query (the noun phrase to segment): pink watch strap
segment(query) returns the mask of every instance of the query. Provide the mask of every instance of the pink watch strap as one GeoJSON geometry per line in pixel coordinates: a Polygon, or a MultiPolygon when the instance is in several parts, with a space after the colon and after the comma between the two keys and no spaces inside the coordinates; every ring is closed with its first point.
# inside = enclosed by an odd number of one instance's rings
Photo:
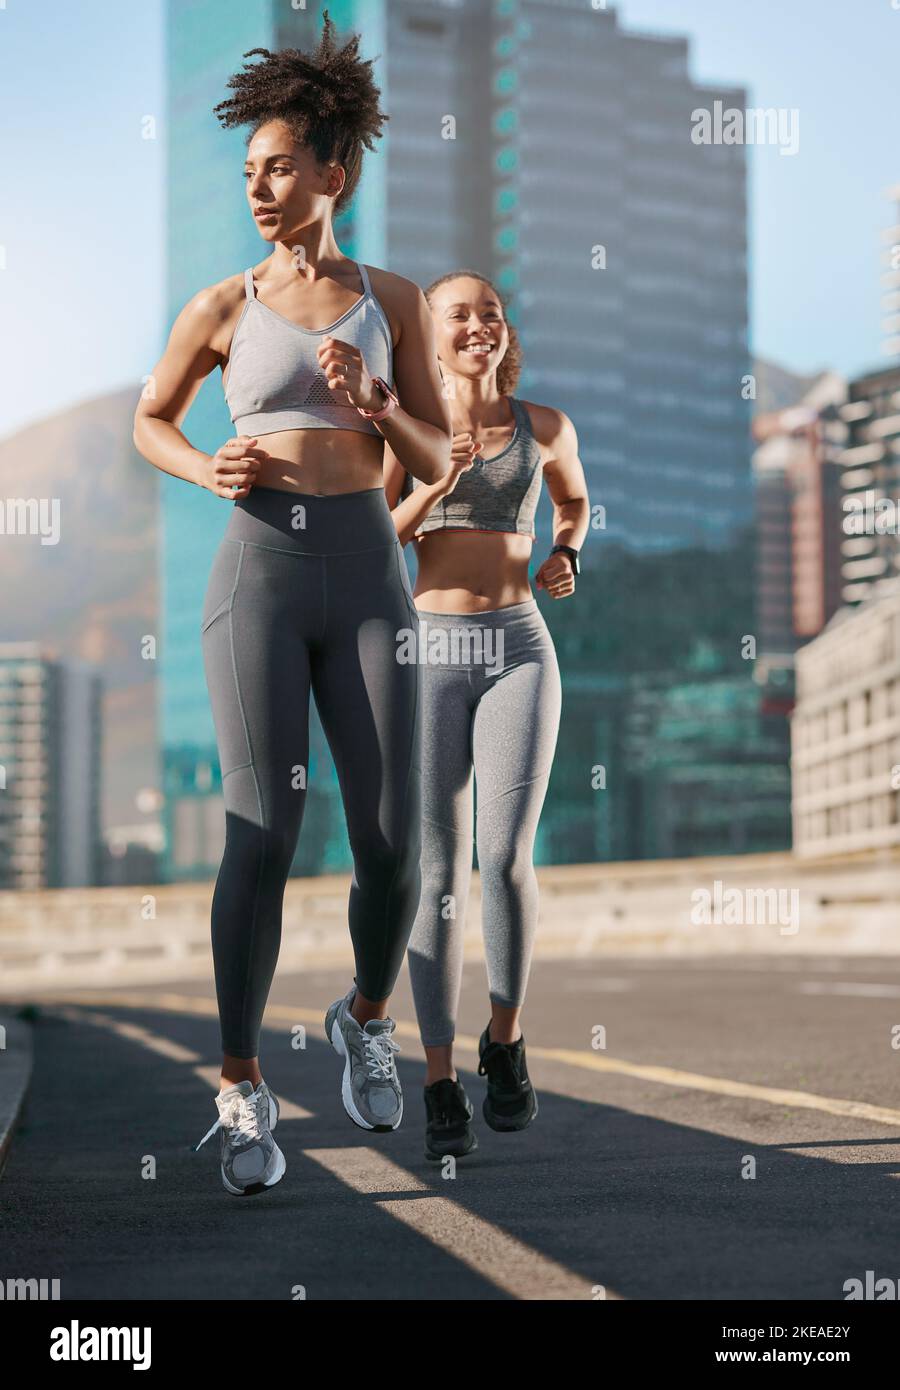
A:
{"type": "Polygon", "coordinates": [[[381,410],[373,412],[357,406],[358,412],[366,418],[374,422],[383,419],[393,411],[399,403],[397,398],[381,377],[372,377],[373,382],[381,391],[386,398],[386,404],[381,410]]]}

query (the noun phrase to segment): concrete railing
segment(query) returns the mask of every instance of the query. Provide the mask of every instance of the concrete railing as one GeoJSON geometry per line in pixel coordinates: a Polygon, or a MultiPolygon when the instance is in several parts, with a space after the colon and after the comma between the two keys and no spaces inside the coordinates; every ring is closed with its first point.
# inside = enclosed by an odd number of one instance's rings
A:
{"type": "MultiPolygon", "coordinates": [[[[538,870],[541,900],[536,952],[545,956],[664,954],[722,955],[748,952],[872,954],[900,953],[900,854],[895,851],[815,861],[778,854],[635,863],[544,867],[538,870]]],[[[209,921],[213,884],[201,883],[0,894],[0,995],[19,996],[29,990],[156,982],[207,975],[211,968],[209,921]]],[[[285,898],[280,968],[347,964],[351,958],[346,916],[349,875],[289,880],[285,898]]],[[[478,872],[474,872],[464,941],[469,959],[481,956],[481,898],[478,872]]]]}

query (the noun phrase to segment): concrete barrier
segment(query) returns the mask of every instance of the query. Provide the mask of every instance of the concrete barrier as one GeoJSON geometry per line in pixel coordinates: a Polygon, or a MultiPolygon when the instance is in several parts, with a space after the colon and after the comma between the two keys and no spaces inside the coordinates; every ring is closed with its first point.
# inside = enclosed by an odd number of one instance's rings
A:
{"type": "MultiPolygon", "coordinates": [[[[817,861],[779,854],[603,865],[547,866],[538,870],[541,897],[536,952],[540,956],[727,955],[750,953],[897,954],[900,950],[900,853],[889,851],[817,861]]],[[[132,983],[155,983],[210,974],[209,915],[213,884],[202,883],[0,894],[0,997],[22,997],[32,990],[132,983]]],[[[285,897],[280,969],[344,966],[352,961],[346,917],[349,875],[289,880],[285,897]]],[[[478,872],[474,872],[465,937],[466,958],[481,958],[481,898],[478,872]]]]}

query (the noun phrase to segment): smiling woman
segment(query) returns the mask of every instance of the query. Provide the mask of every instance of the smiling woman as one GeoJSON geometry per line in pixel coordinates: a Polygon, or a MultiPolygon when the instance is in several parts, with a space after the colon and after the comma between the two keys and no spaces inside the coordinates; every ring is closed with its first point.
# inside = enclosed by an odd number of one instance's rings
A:
{"type": "Polygon", "coordinates": [[[521,366],[519,339],[494,284],[474,270],[462,269],[441,276],[425,290],[434,320],[439,359],[453,405],[454,437],[449,474],[434,486],[412,479],[389,449],[385,465],[386,487],[399,537],[416,541],[419,561],[414,597],[419,618],[438,633],[493,636],[500,651],[500,664],[468,657],[431,655],[423,670],[423,816],[422,893],[409,948],[410,973],[427,1070],[425,1094],[427,1157],[464,1156],[477,1148],[472,1105],[453,1065],[453,1046],[462,978],[463,936],[475,838],[482,891],[482,919],[491,1016],[479,1043],[479,1072],[489,1078],[482,1113],[490,1128],[509,1133],[526,1129],[538,1115],[538,1102],[528,1074],[521,1019],[538,916],[538,887],[533,865],[535,836],[554,757],[561,707],[561,683],[554,645],[528,583],[536,506],[545,481],[554,507],[554,545],[536,573],[536,585],[558,601],[574,594],[579,549],[588,528],[589,505],[574,426],[563,412],[515,397],[521,366]]]}
{"type": "Polygon", "coordinates": [[[353,1122],[367,1129],[394,1129],[403,1112],[388,1005],[418,904],[420,835],[419,670],[395,660],[395,636],[415,618],[403,554],[382,489],[385,439],[413,477],[434,484],[449,467],[450,434],[427,303],[416,284],[343,256],[333,234],[333,215],[349,202],[384,121],[369,61],[360,59],[356,35],[340,46],[327,14],[316,51],[252,49],[228,85],[234,94],[215,108],[223,127],[250,126],[244,174],[249,212],[272,254],[197,294],[180,313],[135,420],[135,443],[152,464],[232,502],[233,511],[210,573],[200,631],[223,780],[227,839],[212,904],[212,938],[223,1054],[218,1120],[223,1186],[233,1194],[261,1191],[281,1180],[285,1160],[272,1135],[279,1109],[258,1068],[258,1034],[279,951],[283,894],[299,833],[306,798],[309,696],[312,691],[337,766],[354,862],[348,917],[356,964],[354,983],[326,1014],[326,1032],[344,1062],[341,1099],[353,1122]],[[192,447],[180,428],[203,380],[218,365],[237,434],[209,457],[192,447]]]}

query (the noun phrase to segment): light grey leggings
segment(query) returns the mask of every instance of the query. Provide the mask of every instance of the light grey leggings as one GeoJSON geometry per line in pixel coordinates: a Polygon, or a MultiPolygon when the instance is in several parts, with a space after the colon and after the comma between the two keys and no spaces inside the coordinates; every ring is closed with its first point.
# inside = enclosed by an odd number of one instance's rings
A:
{"type": "Polygon", "coordinates": [[[472,865],[473,827],[473,772],[477,790],[474,834],[481,880],[483,928],[490,998],[501,1005],[518,1006],[524,1001],[538,910],[538,891],[532,851],[556,745],[561,705],[561,685],[555,650],[544,619],[534,599],[481,614],[439,614],[418,609],[422,680],[422,890],[409,944],[408,960],[421,1038],[425,1046],[447,1045],[453,1040],[461,982],[463,933],[472,865]]]}

